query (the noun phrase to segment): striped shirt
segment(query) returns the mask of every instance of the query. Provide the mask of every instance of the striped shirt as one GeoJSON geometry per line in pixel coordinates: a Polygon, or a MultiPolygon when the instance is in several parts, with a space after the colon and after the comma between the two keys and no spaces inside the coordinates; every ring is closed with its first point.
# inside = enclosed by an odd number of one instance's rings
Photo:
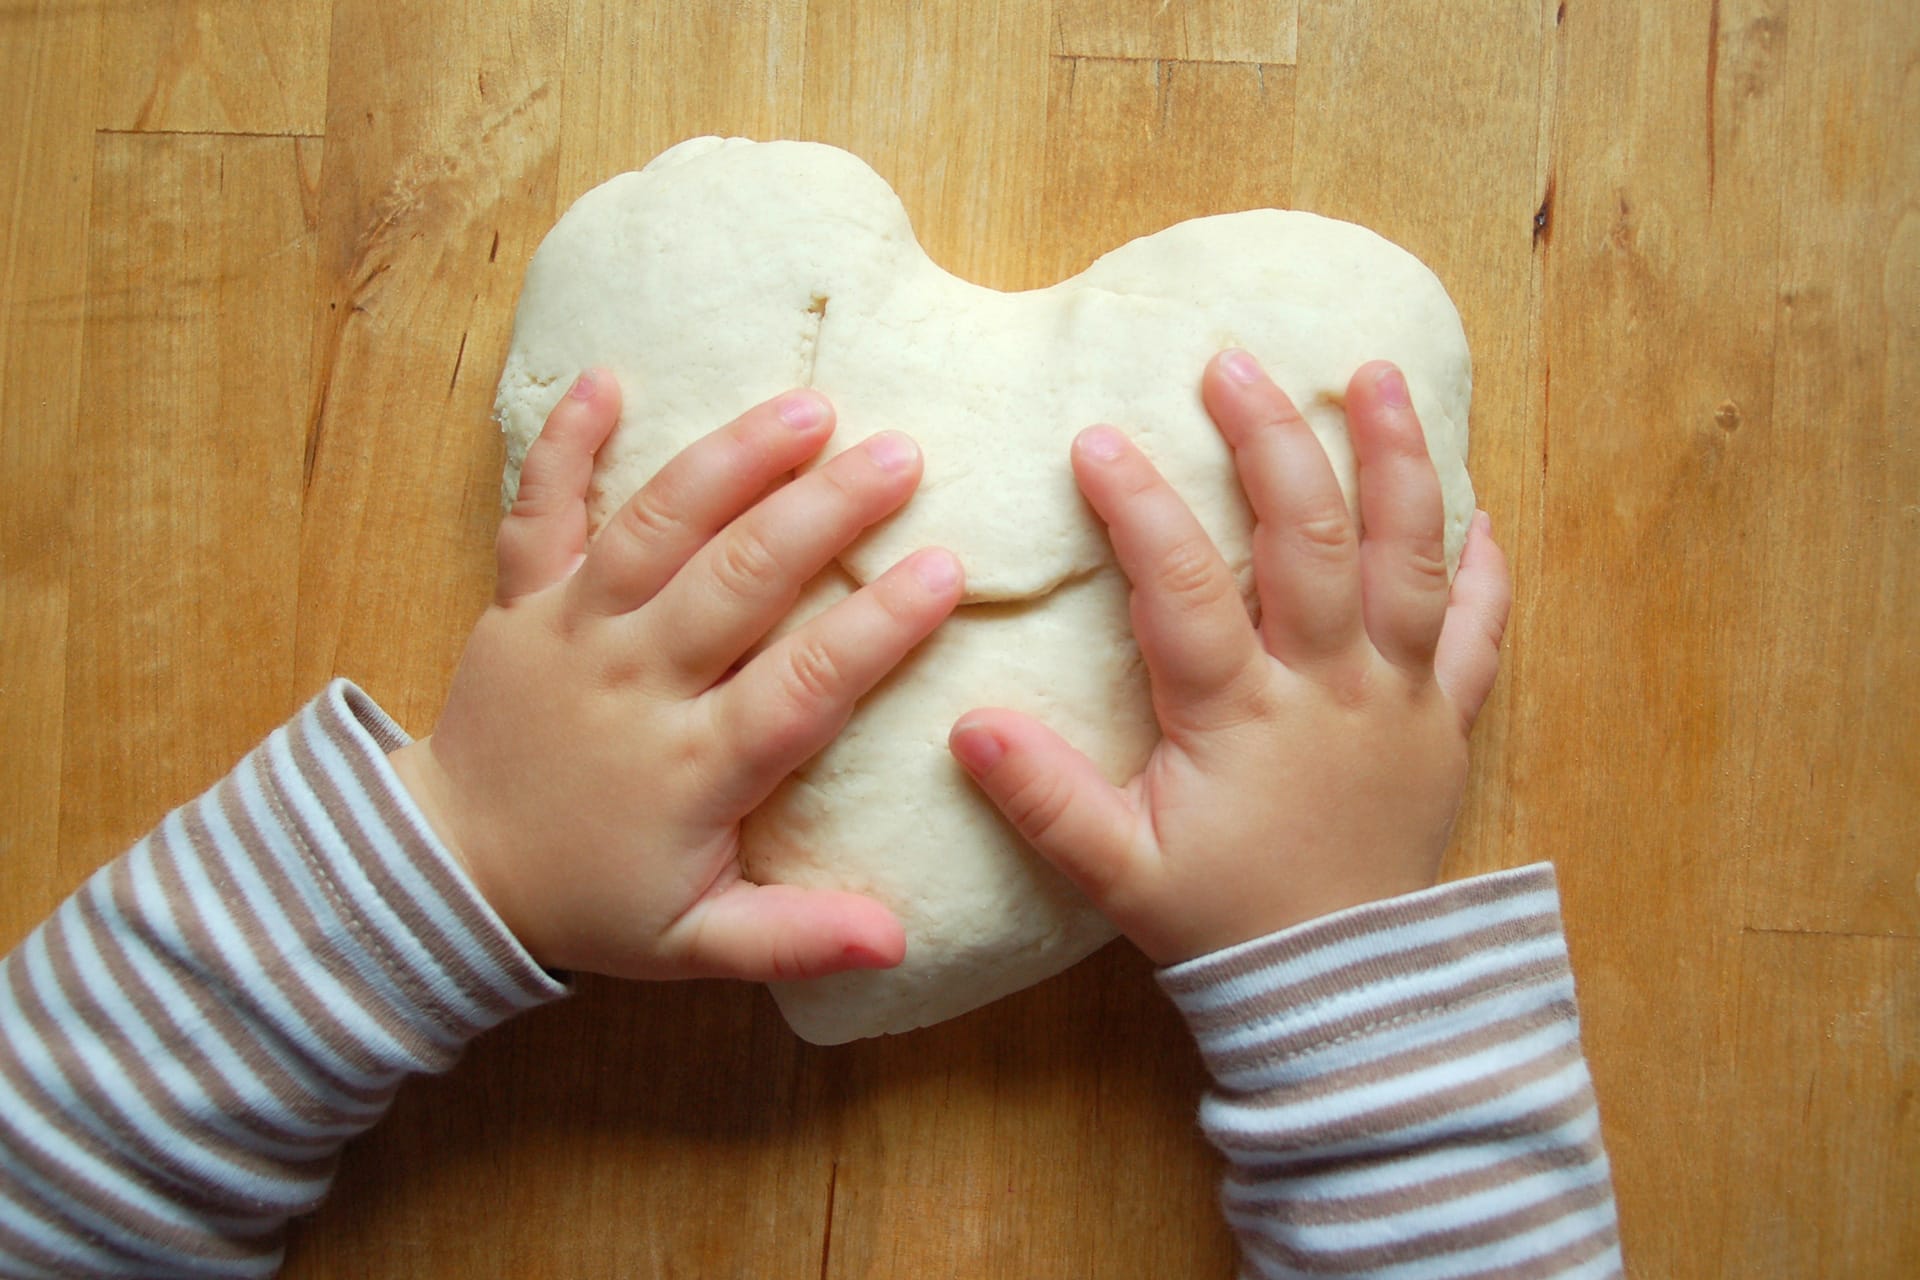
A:
{"type": "Polygon", "coordinates": [[[1342,912],[1165,970],[1159,979],[1193,1029],[1216,1086],[1201,1106],[1202,1127],[1230,1164],[1221,1200],[1248,1275],[1376,1278],[1610,1276],[1622,1274],[1613,1197],[1592,1088],[1579,1040],[1573,987],[1550,864],[1536,864],[1342,912]]]}
{"type": "MultiPolygon", "coordinates": [[[[408,1075],[450,1069],[468,1040],[508,1018],[566,993],[515,941],[432,834],[385,759],[407,738],[360,690],[338,681],[220,782],[94,876],[0,964],[0,1275],[261,1276],[278,1269],[284,1223],[323,1200],[342,1145],[377,1122],[408,1075]]],[[[1617,1275],[1613,1206],[1577,1026],[1551,871],[1543,866],[1453,885],[1325,919],[1165,971],[1161,982],[1190,1020],[1219,1085],[1202,1107],[1202,1126],[1231,1163],[1223,1202],[1249,1275],[1617,1275]]]]}

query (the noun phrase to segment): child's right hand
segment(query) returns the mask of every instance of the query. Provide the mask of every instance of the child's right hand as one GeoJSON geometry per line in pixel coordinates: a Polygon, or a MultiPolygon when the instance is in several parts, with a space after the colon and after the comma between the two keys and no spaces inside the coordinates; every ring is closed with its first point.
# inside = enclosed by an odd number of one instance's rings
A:
{"type": "Polygon", "coordinates": [[[1355,374],[1345,404],[1358,463],[1363,537],[1356,531],[1326,456],[1294,406],[1243,352],[1212,361],[1202,387],[1207,407],[1228,441],[1257,521],[1253,545],[1261,621],[1250,619],[1229,569],[1183,502],[1132,444],[1110,427],[1091,428],[1076,439],[1073,463],[1082,491],[1107,525],[1117,559],[1133,585],[1132,616],[1163,736],[1145,769],[1124,787],[1111,786],[1088,759],[1038,722],[1009,710],[972,711],[953,728],[952,750],[1016,827],[1159,965],[1174,964],[1344,908],[1432,885],[1465,784],[1469,730],[1495,679],[1510,595],[1507,567],[1483,513],[1476,518],[1450,589],[1442,556],[1442,505],[1437,479],[1400,373],[1382,362],[1355,374]]]}
{"type": "Polygon", "coordinates": [[[779,480],[821,450],[832,431],[833,410],[817,392],[793,391],[690,446],[650,480],[588,547],[586,501],[595,458],[620,412],[619,386],[605,373],[584,376],[556,408],[525,460],[516,504],[499,529],[496,599],[474,628],[434,734],[393,753],[392,765],[444,843],[533,958],[550,967],[650,978],[713,976],[773,980],[898,964],[905,947],[901,924],[884,905],[862,895],[747,882],[739,862],[739,823],[785,776],[839,733],[860,698],[953,610],[963,590],[960,563],[944,549],[921,550],[818,617],[744,661],[810,580],[862,531],[904,504],[919,480],[922,459],[907,437],[886,432],[770,493],[779,480]]]}

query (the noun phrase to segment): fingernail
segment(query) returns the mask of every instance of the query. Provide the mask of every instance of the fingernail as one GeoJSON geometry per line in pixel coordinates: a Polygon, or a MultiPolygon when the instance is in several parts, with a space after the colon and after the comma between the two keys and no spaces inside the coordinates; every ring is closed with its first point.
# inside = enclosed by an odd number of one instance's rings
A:
{"type": "Polygon", "coordinates": [[[1120,458],[1124,450],[1124,439],[1118,431],[1108,426],[1095,426],[1083,432],[1079,438],[1084,451],[1097,460],[1110,463],[1120,458]]]}
{"type": "Polygon", "coordinates": [[[862,943],[851,943],[842,948],[842,957],[848,967],[854,969],[880,969],[892,967],[895,963],[891,958],[877,950],[862,943]]]}
{"type": "Polygon", "coordinates": [[[1476,521],[1486,535],[1491,536],[1493,531],[1490,513],[1483,509],[1476,509],[1476,521]]]}
{"type": "Polygon", "coordinates": [[[1223,356],[1221,362],[1223,370],[1232,381],[1243,386],[1252,385],[1260,381],[1264,375],[1257,361],[1248,353],[1242,350],[1235,349],[1227,351],[1223,356]]]}
{"type": "Polygon", "coordinates": [[[796,430],[809,430],[819,425],[826,417],[826,407],[817,395],[805,392],[795,392],[781,397],[776,403],[776,408],[782,420],[790,427],[796,430]]]}
{"type": "Polygon", "coordinates": [[[960,580],[960,567],[958,561],[951,553],[937,549],[921,553],[914,558],[912,567],[915,575],[924,587],[935,593],[946,593],[960,580]]]}
{"type": "Polygon", "coordinates": [[[591,371],[582,371],[571,386],[567,396],[575,400],[584,401],[592,399],[597,389],[598,381],[591,371]]]}
{"type": "Polygon", "coordinates": [[[989,770],[1005,756],[1005,747],[992,732],[983,726],[962,721],[955,729],[952,741],[953,751],[965,766],[974,773],[983,773],[989,770]]]}
{"type": "Polygon", "coordinates": [[[906,436],[897,432],[885,432],[870,438],[865,444],[865,449],[872,460],[883,469],[889,471],[899,471],[908,468],[918,455],[917,446],[906,436]]]}
{"type": "Polygon", "coordinates": [[[1388,408],[1403,409],[1410,407],[1410,396],[1405,378],[1397,368],[1390,366],[1377,377],[1376,385],[1381,402],[1388,408]]]}

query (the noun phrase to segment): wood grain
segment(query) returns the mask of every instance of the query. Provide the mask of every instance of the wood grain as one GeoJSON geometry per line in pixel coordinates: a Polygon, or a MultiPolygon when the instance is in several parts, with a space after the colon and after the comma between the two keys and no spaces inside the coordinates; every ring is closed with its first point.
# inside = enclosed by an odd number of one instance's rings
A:
{"type": "Polygon", "coordinates": [[[86,246],[92,175],[91,99],[70,89],[96,76],[94,18],[48,1],[20,14],[0,49],[0,261],[0,580],[0,742],[6,743],[6,769],[0,772],[0,946],[10,946],[49,912],[80,877],[60,874],[59,822],[68,630],[68,589],[73,559],[72,485],[86,285],[86,246]]]}
{"type": "Polygon", "coordinates": [[[163,813],[210,786],[247,750],[296,710],[293,659],[301,442],[298,418],[287,412],[307,383],[306,327],[314,258],[313,192],[319,179],[319,144],[295,139],[109,133],[96,145],[81,394],[75,436],[67,696],[60,790],[62,870],[84,873],[139,837],[163,813]]]}
{"type": "Polygon", "coordinates": [[[1778,198],[1765,193],[1780,89],[1777,64],[1756,59],[1747,93],[1717,82],[1713,52],[1721,33],[1773,20],[1778,6],[1727,3],[1715,14],[1684,8],[1571,7],[1556,32],[1554,196],[1543,291],[1540,557],[1525,688],[1514,704],[1516,836],[1531,848],[1576,838],[1586,856],[1561,860],[1592,1040],[1661,1044],[1662,1053],[1596,1055],[1593,1065],[1613,1148],[1631,1263],[1666,1258],[1683,1270],[1707,1268],[1729,1184],[1741,1176],[1727,1147],[1672,1140],[1703,1125],[1755,1123],[1747,1103],[1725,1088],[1739,1061],[1735,1008],[1741,856],[1724,827],[1747,759],[1735,714],[1775,696],[1741,668],[1754,636],[1771,625],[1752,565],[1738,553],[1742,532],[1764,516],[1765,465],[1747,452],[1771,434],[1774,355],[1772,263],[1778,243],[1778,198]],[[1742,405],[1752,428],[1731,434],[1715,415],[1728,400],[1742,405]]]}
{"type": "Polygon", "coordinates": [[[1920,375],[1920,145],[1920,89],[1912,59],[1920,38],[1920,13],[1908,5],[1864,24],[1818,7],[1755,33],[1769,57],[1783,61],[1785,111],[1772,150],[1780,211],[1772,373],[1774,421],[1753,432],[1739,403],[1717,410],[1727,445],[1765,449],[1751,463],[1764,488],[1732,547],[1760,596],[1746,678],[1772,695],[1739,706],[1744,790],[1739,830],[1750,856],[1743,919],[1765,927],[1920,936],[1920,737],[1914,712],[1920,701],[1920,375]],[[1882,127],[1858,128],[1862,110],[1874,111],[1882,127]]]}
{"type": "Polygon", "coordinates": [[[817,0],[808,7],[806,85],[797,135],[845,147],[860,155],[894,186],[913,217],[916,234],[935,261],[960,276],[998,288],[1023,288],[1051,282],[1037,278],[1024,248],[1036,233],[1048,102],[1047,5],[1039,0],[968,0],[946,5],[863,3],[859,0],[817,0]]]}
{"type": "Polygon", "coordinates": [[[569,17],[559,187],[566,203],[616,173],[640,167],[661,151],[684,139],[705,135],[768,138],[794,136],[800,125],[810,6],[803,0],[755,0],[739,5],[637,5],[625,0],[593,0],[573,6],[569,17]]]}
{"type": "Polygon", "coordinates": [[[1056,57],[1052,62],[1041,226],[1029,252],[1046,283],[1078,273],[1100,254],[1180,219],[1251,208],[1292,206],[1288,189],[1294,128],[1293,69],[1276,66],[1056,57]]]}
{"type": "Polygon", "coordinates": [[[330,148],[320,199],[320,251],[306,415],[298,670],[306,688],[318,687],[334,671],[351,670],[403,724],[430,727],[467,631],[490,595],[491,532],[498,518],[500,449],[487,418],[517,295],[519,269],[554,216],[557,125],[566,32],[564,5],[546,3],[499,10],[447,0],[395,5],[379,0],[337,0],[327,134],[354,141],[330,148]]]}
{"type": "Polygon", "coordinates": [[[1053,52],[1067,56],[1217,62],[1292,64],[1296,45],[1298,0],[1055,0],[1053,52]]]}
{"type": "Polygon", "coordinates": [[[101,128],[140,131],[317,134],[323,129],[327,89],[330,0],[194,0],[188,3],[121,3],[85,7],[97,11],[102,43],[115,54],[98,68],[98,123],[101,128]]]}
{"type": "Polygon", "coordinates": [[[1734,1173],[1725,1185],[1725,1236],[1710,1254],[1707,1241],[1697,1246],[1702,1263],[1723,1274],[1785,1278],[1836,1273],[1893,1277],[1920,1273],[1920,1238],[1912,1224],[1914,1102],[1920,1088],[1920,943],[1910,937],[1872,937],[1751,930],[1741,936],[1735,1031],[1739,1065],[1724,1086],[1729,1096],[1767,1122],[1735,1124],[1725,1139],[1734,1173]],[[1857,1109],[1863,1106],[1891,1121],[1863,1124],[1857,1109]]]}
{"type": "MultiPolygon", "coordinates": [[[[1669,5],[1249,0],[700,1],[462,0],[0,1],[0,802],[0,946],[337,672],[352,676],[416,731],[430,726],[465,632],[489,590],[500,450],[486,415],[524,263],[562,206],[598,181],[698,132],[822,138],[858,150],[896,186],[937,261],[1000,288],[1047,284],[1129,237],[1192,214],[1285,202],[1372,225],[1429,261],[1458,301],[1475,355],[1474,483],[1517,567],[1518,605],[1448,873],[1556,860],[1632,1266],[1636,1274],[1905,1277],[1920,1267],[1912,1172],[1920,1166],[1920,433],[1920,8],[1876,0],[1701,0],[1669,5]]],[[[1140,957],[1116,946],[1053,982],[926,1033],[823,1051],[794,1041],[761,991],[600,983],[479,1043],[456,1074],[408,1088],[386,1125],[349,1150],[334,1200],[295,1234],[288,1275],[1227,1276],[1232,1259],[1193,1114],[1199,1064],[1140,957]]]]}

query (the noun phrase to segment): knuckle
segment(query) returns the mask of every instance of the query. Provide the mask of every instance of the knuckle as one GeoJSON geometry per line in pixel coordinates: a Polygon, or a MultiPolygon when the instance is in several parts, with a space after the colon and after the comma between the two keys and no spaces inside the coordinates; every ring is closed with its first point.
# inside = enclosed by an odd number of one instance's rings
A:
{"type": "Polygon", "coordinates": [[[530,452],[527,466],[523,467],[508,516],[518,518],[538,517],[551,505],[547,487],[536,460],[537,455],[530,452]]]}
{"type": "Polygon", "coordinates": [[[841,661],[833,649],[817,638],[796,639],[784,667],[784,678],[789,699],[797,707],[808,709],[837,702],[848,685],[847,676],[841,661]]]}
{"type": "Polygon", "coordinates": [[[819,969],[792,935],[777,934],[769,940],[766,962],[766,973],[771,980],[780,982],[802,980],[819,976],[819,969]]]}
{"type": "Polygon", "coordinates": [[[633,541],[644,545],[658,542],[670,536],[677,528],[680,522],[668,503],[655,491],[643,489],[621,507],[616,519],[622,535],[633,541]]]}
{"type": "Polygon", "coordinates": [[[1304,553],[1323,559],[1342,559],[1350,553],[1352,538],[1351,522],[1343,499],[1330,497],[1306,505],[1295,516],[1291,524],[1292,539],[1304,553]]]}
{"type": "Polygon", "coordinates": [[[1216,701],[1221,714],[1231,725],[1253,725],[1270,723],[1278,719],[1286,710],[1262,663],[1249,663],[1234,674],[1226,683],[1216,701]]]}
{"type": "Polygon", "coordinates": [[[1163,483],[1162,478],[1152,465],[1146,462],[1144,458],[1137,456],[1124,458],[1118,469],[1118,486],[1122,494],[1129,498],[1138,498],[1158,491],[1163,483]]]}
{"type": "Polygon", "coordinates": [[[1027,838],[1037,844],[1045,844],[1064,820],[1071,806],[1071,792],[1061,780],[1043,773],[1034,773],[1022,778],[1007,792],[1003,806],[1008,817],[1027,838]]]}
{"type": "Polygon", "coordinates": [[[1258,434],[1276,434],[1290,438],[1304,431],[1311,435],[1311,428],[1300,411],[1291,399],[1281,393],[1276,399],[1262,402],[1253,408],[1248,425],[1248,437],[1258,434]]]}
{"type": "Polygon", "coordinates": [[[780,558],[764,537],[748,527],[731,531],[718,545],[712,567],[713,573],[722,589],[736,596],[756,597],[764,594],[779,582],[783,569],[780,558]]]}
{"type": "Polygon", "coordinates": [[[865,450],[845,450],[829,464],[820,468],[815,472],[821,483],[842,499],[853,501],[860,499],[868,488],[867,481],[874,469],[866,463],[865,450]]]}
{"type": "Polygon", "coordinates": [[[1168,594],[1195,605],[1212,605],[1230,591],[1238,593],[1229,576],[1221,572],[1214,549],[1203,538],[1191,537],[1176,542],[1163,553],[1158,564],[1157,581],[1160,588],[1168,594]]]}
{"type": "Polygon", "coordinates": [[[914,627],[920,615],[919,597],[904,583],[883,575],[864,590],[874,602],[880,615],[884,617],[884,625],[889,633],[896,633],[900,630],[914,627]]]}
{"type": "Polygon", "coordinates": [[[1436,534],[1423,534],[1410,539],[1401,558],[1406,572],[1414,583],[1422,588],[1437,590],[1444,595],[1448,585],[1448,571],[1442,539],[1436,534]]]}
{"type": "MultiPolygon", "coordinates": [[[[877,488],[875,467],[860,464],[865,456],[865,450],[849,450],[836,457],[831,463],[818,469],[809,478],[821,487],[825,505],[835,513],[864,512],[874,504],[877,488]]],[[[833,519],[844,520],[844,514],[836,514],[833,519]]]]}

